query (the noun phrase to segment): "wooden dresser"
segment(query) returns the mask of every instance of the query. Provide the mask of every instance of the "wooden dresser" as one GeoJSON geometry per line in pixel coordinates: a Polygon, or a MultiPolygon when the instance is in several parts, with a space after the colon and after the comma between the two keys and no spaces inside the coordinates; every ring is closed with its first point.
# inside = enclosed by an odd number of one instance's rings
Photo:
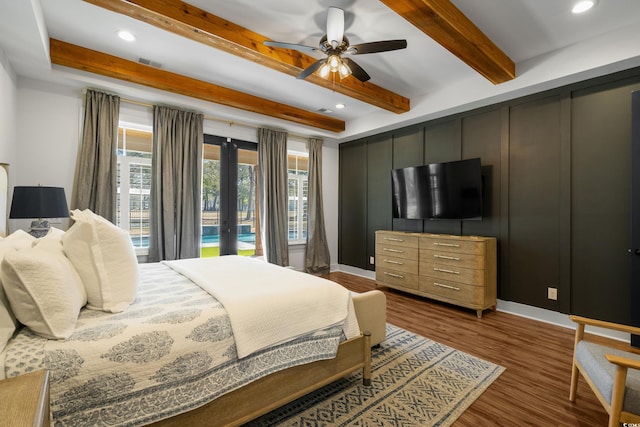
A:
{"type": "Polygon", "coordinates": [[[376,280],[378,284],[464,307],[476,310],[477,316],[481,318],[483,310],[490,308],[495,309],[497,294],[496,239],[492,237],[443,235],[386,231],[376,231],[376,280]]]}

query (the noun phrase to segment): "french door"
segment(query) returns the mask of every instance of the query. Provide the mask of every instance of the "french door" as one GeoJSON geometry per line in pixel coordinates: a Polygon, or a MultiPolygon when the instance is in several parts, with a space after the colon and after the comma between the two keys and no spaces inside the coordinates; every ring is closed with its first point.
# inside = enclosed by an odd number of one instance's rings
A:
{"type": "Polygon", "coordinates": [[[257,199],[257,144],[245,141],[204,134],[204,141],[202,200],[202,248],[201,253],[203,257],[239,254],[249,256],[261,254],[256,204],[257,199]]]}

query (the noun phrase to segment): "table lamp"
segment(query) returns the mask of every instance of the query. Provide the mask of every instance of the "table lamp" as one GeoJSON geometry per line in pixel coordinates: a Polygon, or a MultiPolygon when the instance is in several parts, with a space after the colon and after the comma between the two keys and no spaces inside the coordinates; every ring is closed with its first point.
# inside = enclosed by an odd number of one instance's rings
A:
{"type": "Polygon", "coordinates": [[[32,186],[15,186],[14,190],[9,218],[14,219],[37,218],[37,220],[32,221],[29,233],[35,237],[42,237],[48,233],[50,229],[49,222],[45,218],[64,218],[69,217],[69,213],[65,195],[64,188],[58,187],[32,186]]]}

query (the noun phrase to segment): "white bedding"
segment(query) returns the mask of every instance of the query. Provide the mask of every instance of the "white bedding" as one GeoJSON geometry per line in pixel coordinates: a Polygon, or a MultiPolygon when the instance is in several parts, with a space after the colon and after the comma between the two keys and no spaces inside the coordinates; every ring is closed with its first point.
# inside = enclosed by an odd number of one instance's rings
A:
{"type": "Polygon", "coordinates": [[[238,256],[226,256],[214,258],[199,258],[162,262],[187,277],[222,303],[229,316],[239,359],[245,357],[257,351],[314,331],[344,322],[343,331],[347,339],[359,335],[359,330],[349,291],[336,283],[311,275],[284,268],[255,259],[238,256]]]}
{"type": "Polygon", "coordinates": [[[81,311],[74,334],[67,340],[49,340],[36,335],[25,327],[7,344],[4,372],[8,378],[43,368],[50,370],[52,425],[77,427],[102,425],[121,426],[140,426],[190,410],[268,374],[297,365],[334,357],[343,334],[341,326],[327,328],[257,352],[238,361],[229,318],[221,303],[190,280],[162,263],[140,264],[141,280],[135,302],[124,312],[115,314],[85,309],[81,311]]]}

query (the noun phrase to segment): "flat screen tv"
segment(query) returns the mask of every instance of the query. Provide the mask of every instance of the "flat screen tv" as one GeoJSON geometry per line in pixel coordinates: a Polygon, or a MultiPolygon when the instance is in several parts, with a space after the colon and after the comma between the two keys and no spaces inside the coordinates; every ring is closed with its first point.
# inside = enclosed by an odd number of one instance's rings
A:
{"type": "Polygon", "coordinates": [[[479,158],[432,164],[391,170],[393,218],[418,219],[482,219],[482,183],[481,162],[479,158]]]}

